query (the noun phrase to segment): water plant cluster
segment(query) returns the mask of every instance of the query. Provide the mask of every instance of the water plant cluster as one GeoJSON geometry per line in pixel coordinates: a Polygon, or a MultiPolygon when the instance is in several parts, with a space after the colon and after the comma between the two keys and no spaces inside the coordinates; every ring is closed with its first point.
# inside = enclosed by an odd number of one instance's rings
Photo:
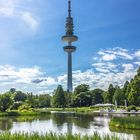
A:
{"type": "Polygon", "coordinates": [[[1,133],[0,136],[0,140],[123,140],[123,139],[118,137],[114,135],[114,136],[107,135],[107,134],[103,136],[98,135],[100,134],[95,133],[91,136],[90,136],[87,135],[83,136],[79,134],[74,134],[76,135],[70,134],[59,134],[51,133],[52,132],[44,134],[35,133],[31,134],[27,133],[13,133],[15,134],[7,133],[1,133]]]}
{"type": "Polygon", "coordinates": [[[115,127],[121,128],[132,129],[140,129],[140,117],[113,117],[111,120],[109,125],[115,127]]]}

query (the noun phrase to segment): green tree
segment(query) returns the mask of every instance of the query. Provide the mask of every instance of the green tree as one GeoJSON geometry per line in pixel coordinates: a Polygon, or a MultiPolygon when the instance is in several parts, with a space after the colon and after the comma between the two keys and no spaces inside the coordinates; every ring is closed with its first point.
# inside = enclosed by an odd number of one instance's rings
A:
{"type": "Polygon", "coordinates": [[[20,100],[20,102],[15,102],[10,106],[10,110],[18,110],[18,108],[23,104],[20,100]]]}
{"type": "Polygon", "coordinates": [[[32,107],[33,108],[38,107],[38,98],[37,100],[35,95],[33,95],[32,91],[31,93],[27,93],[27,98],[25,102],[27,105],[32,107]]]}
{"type": "Polygon", "coordinates": [[[104,103],[110,103],[109,96],[110,96],[108,92],[109,91],[105,91],[103,94],[104,103]]]}
{"type": "Polygon", "coordinates": [[[10,91],[11,93],[15,93],[16,91],[16,89],[15,88],[11,88],[10,91]]]}
{"type": "Polygon", "coordinates": [[[57,90],[56,90],[54,95],[53,98],[53,105],[56,107],[65,107],[66,105],[66,101],[63,89],[61,85],[60,84],[57,88],[57,90]]]}
{"type": "Polygon", "coordinates": [[[130,84],[130,90],[128,96],[128,100],[129,104],[134,105],[135,105],[139,106],[140,104],[140,77],[138,74],[137,77],[136,75],[134,79],[130,84]]]}
{"type": "Polygon", "coordinates": [[[90,106],[92,102],[92,98],[90,92],[82,92],[79,94],[75,95],[75,97],[73,101],[73,106],[77,107],[81,106],[79,107],[84,106],[90,106]]]}
{"type": "Polygon", "coordinates": [[[46,94],[41,94],[43,95],[39,95],[38,99],[39,103],[38,102],[39,106],[40,107],[50,107],[51,98],[50,95],[46,94]]]}
{"type": "Polygon", "coordinates": [[[15,102],[22,101],[24,102],[27,98],[27,95],[24,93],[20,91],[16,91],[14,98],[14,100],[15,102]]]}
{"type": "Polygon", "coordinates": [[[3,113],[4,112],[13,104],[13,100],[11,99],[10,95],[6,93],[7,94],[4,94],[0,95],[0,109],[3,113]]]}
{"type": "Polygon", "coordinates": [[[92,98],[92,105],[100,103],[103,103],[103,93],[104,91],[100,89],[95,89],[90,91],[92,98]]]}
{"type": "Polygon", "coordinates": [[[135,76],[133,80],[132,78],[128,86],[127,91],[127,98],[129,105],[134,105],[139,106],[140,104],[140,66],[139,68],[136,75],[135,76]]]}
{"type": "Polygon", "coordinates": [[[112,84],[110,84],[108,89],[109,97],[109,103],[113,103],[113,98],[115,91],[115,89],[112,84]]]}
{"type": "Polygon", "coordinates": [[[113,97],[116,89],[114,88],[112,84],[110,84],[108,89],[109,90],[103,93],[104,103],[113,103],[113,97]]]}
{"type": "Polygon", "coordinates": [[[123,94],[124,94],[126,100],[128,96],[128,91],[130,91],[130,90],[128,90],[128,87],[129,87],[129,82],[128,81],[126,81],[123,88],[123,94]],[[128,90],[128,91],[127,91],[128,90]]]}
{"type": "Polygon", "coordinates": [[[117,86],[113,97],[113,102],[114,104],[116,99],[118,105],[124,105],[124,99],[125,101],[123,91],[119,86],[117,86]]]}
{"type": "Polygon", "coordinates": [[[69,94],[71,93],[65,91],[64,93],[65,95],[66,103],[66,107],[71,107],[72,101],[73,98],[71,97],[75,95],[73,93],[69,94]]]}
{"type": "Polygon", "coordinates": [[[80,94],[81,92],[85,92],[89,91],[90,88],[89,85],[85,84],[80,84],[82,85],[79,85],[75,88],[74,93],[76,94],[80,94]]]}

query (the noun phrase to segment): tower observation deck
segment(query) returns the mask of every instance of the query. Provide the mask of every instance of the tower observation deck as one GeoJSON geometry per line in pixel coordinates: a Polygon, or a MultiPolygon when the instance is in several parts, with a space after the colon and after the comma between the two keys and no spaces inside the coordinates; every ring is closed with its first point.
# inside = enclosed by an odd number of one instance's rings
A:
{"type": "Polygon", "coordinates": [[[78,38],[78,37],[74,35],[74,28],[73,19],[71,15],[71,0],[68,0],[68,17],[66,19],[66,33],[63,37],[62,35],[62,41],[66,42],[67,44],[68,45],[63,47],[63,48],[66,53],[67,51],[68,57],[68,64],[67,79],[67,90],[68,92],[72,92],[73,91],[72,78],[72,52],[75,52],[76,51],[76,47],[71,44],[79,39],[78,38]]]}

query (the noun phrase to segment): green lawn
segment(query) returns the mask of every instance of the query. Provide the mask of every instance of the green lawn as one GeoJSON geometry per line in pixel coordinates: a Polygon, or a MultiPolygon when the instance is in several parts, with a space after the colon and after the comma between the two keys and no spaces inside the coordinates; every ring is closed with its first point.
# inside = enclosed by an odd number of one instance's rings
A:
{"type": "Polygon", "coordinates": [[[40,115],[44,113],[48,113],[50,112],[36,111],[23,111],[25,112],[17,111],[9,111],[7,112],[0,112],[0,117],[5,116],[31,116],[40,115]]]}
{"type": "Polygon", "coordinates": [[[78,113],[82,112],[86,112],[84,113],[91,112],[92,112],[96,109],[90,109],[90,107],[81,107],[79,108],[53,108],[39,109],[34,109],[34,111],[20,111],[16,110],[4,112],[0,112],[0,116],[20,116],[35,115],[40,115],[44,113],[50,113],[52,111],[63,111],[78,112],[76,113],[80,112],[78,113]]]}

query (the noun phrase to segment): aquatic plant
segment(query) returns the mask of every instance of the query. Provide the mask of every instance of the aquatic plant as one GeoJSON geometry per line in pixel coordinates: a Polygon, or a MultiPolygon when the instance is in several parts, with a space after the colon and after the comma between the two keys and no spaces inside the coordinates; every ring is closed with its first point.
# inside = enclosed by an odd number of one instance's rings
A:
{"type": "Polygon", "coordinates": [[[123,128],[130,129],[140,129],[140,117],[136,116],[136,117],[127,116],[129,117],[113,117],[110,122],[109,125],[111,126],[123,128]]]}

